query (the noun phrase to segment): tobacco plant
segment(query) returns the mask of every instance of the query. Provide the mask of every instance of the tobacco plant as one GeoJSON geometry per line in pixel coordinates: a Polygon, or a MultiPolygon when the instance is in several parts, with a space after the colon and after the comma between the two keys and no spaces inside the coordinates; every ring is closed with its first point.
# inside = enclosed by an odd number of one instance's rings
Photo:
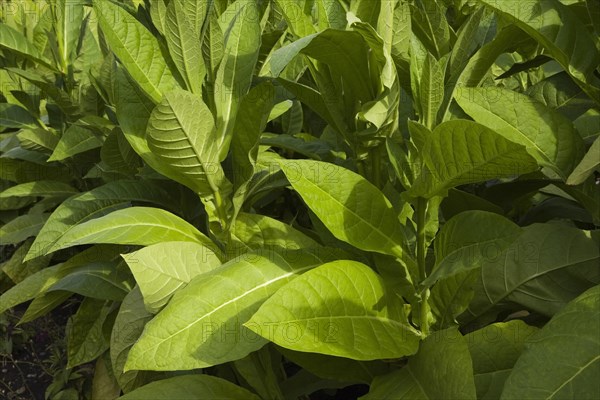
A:
{"type": "Polygon", "coordinates": [[[44,315],[74,296],[80,306],[66,326],[68,369],[95,362],[94,383],[80,398],[275,399],[345,398],[380,399],[590,399],[600,397],[597,377],[600,372],[600,191],[597,185],[600,160],[600,15],[594,1],[524,0],[210,0],[47,0],[4,3],[0,33],[2,95],[0,144],[2,245],[14,254],[2,264],[0,312],[29,301],[21,324],[44,315]]]}

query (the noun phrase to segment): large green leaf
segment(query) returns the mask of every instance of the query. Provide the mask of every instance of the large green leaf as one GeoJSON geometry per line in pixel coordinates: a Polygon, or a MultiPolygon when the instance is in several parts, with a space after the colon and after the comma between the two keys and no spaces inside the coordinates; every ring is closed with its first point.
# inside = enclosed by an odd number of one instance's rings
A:
{"type": "MultiPolygon", "coordinates": [[[[79,1],[67,0],[56,0],[51,3],[50,9],[53,16],[53,26],[56,37],[58,43],[59,57],[62,68],[66,68],[75,58],[77,50],[77,46],[80,40],[81,28],[84,16],[84,3],[79,1]]],[[[63,72],[67,72],[65,69],[63,72]]]]}
{"type": "Polygon", "coordinates": [[[27,127],[36,128],[39,124],[35,117],[31,115],[31,113],[22,107],[14,104],[4,103],[0,103],[0,125],[4,128],[25,128],[27,127]]]}
{"type": "Polygon", "coordinates": [[[223,58],[217,71],[214,94],[216,109],[218,135],[216,145],[219,152],[219,160],[224,160],[228,152],[241,99],[248,91],[250,87],[261,44],[260,14],[255,0],[238,0],[235,4],[231,5],[228,12],[222,14],[222,18],[232,12],[236,12],[228,27],[223,31],[225,44],[223,58]]]}
{"type": "Polygon", "coordinates": [[[25,260],[28,260],[49,251],[56,243],[74,227],[89,220],[105,215],[114,210],[126,207],[130,201],[135,201],[151,203],[158,205],[165,203],[170,203],[170,195],[158,185],[148,181],[115,181],[99,187],[80,195],[69,198],[59,205],[50,217],[36,238],[34,245],[25,260]]]}
{"type": "Polygon", "coordinates": [[[499,306],[509,303],[516,303],[544,315],[552,315],[582,291],[600,282],[600,272],[597,267],[600,257],[600,236],[595,233],[557,224],[536,224],[523,228],[523,233],[512,245],[499,255],[485,260],[481,267],[479,281],[475,287],[476,295],[469,307],[467,316],[479,316],[491,311],[496,311],[499,306]]]}
{"type": "Polygon", "coordinates": [[[199,243],[187,242],[161,242],[122,256],[125,260],[133,273],[143,295],[146,308],[152,312],[156,312],[166,304],[174,293],[187,285],[195,276],[211,270],[221,265],[221,261],[214,251],[199,243]]]}
{"type": "Polygon", "coordinates": [[[475,122],[464,120],[452,120],[438,125],[428,139],[422,151],[422,156],[425,162],[426,167],[409,191],[412,196],[431,197],[437,194],[443,194],[450,188],[465,184],[524,174],[536,170],[538,166],[534,159],[527,154],[525,147],[507,140],[488,128],[475,122]]]}
{"type": "Polygon", "coordinates": [[[393,295],[387,293],[384,280],[366,265],[354,261],[340,260],[325,264],[306,273],[283,287],[266,301],[245,325],[257,334],[283,347],[294,350],[324,354],[360,360],[370,360],[402,357],[416,353],[421,334],[409,324],[401,305],[393,295]]]}
{"type": "Polygon", "coordinates": [[[102,146],[103,140],[92,131],[78,125],[71,125],[62,135],[48,161],[59,161],[98,147],[102,146]]]}
{"type": "Polygon", "coordinates": [[[93,262],[69,274],[61,279],[49,288],[47,292],[64,291],[75,293],[85,297],[107,300],[121,301],[129,291],[130,287],[127,281],[128,276],[123,274],[117,267],[117,263],[113,261],[105,262],[93,262]]]}
{"type": "Polygon", "coordinates": [[[367,395],[362,397],[361,400],[377,400],[381,399],[394,400],[436,400],[445,399],[476,400],[475,385],[473,375],[473,367],[466,340],[455,327],[447,330],[435,332],[421,343],[418,354],[410,358],[406,366],[392,373],[375,378],[367,395]]]}
{"type": "Polygon", "coordinates": [[[356,173],[333,164],[309,160],[282,161],[282,167],[290,183],[303,199],[309,207],[338,239],[345,241],[362,250],[378,252],[402,257],[406,253],[407,243],[405,229],[400,223],[390,202],[374,185],[356,173]]]}
{"type": "Polygon", "coordinates": [[[508,140],[525,146],[530,154],[543,166],[550,167],[564,179],[569,175],[580,158],[583,150],[583,144],[581,138],[574,129],[571,121],[561,114],[535,101],[528,96],[504,89],[496,88],[492,90],[485,88],[472,88],[455,98],[459,105],[476,121],[490,128],[508,140]]]}
{"type": "Polygon", "coordinates": [[[28,237],[37,235],[50,215],[46,213],[41,213],[39,214],[26,214],[15,218],[1,227],[0,232],[1,241],[2,245],[15,244],[27,239],[28,237]]]}
{"type": "Polygon", "coordinates": [[[435,242],[436,266],[432,273],[422,284],[428,286],[432,284],[437,280],[451,276],[460,272],[469,270],[479,267],[482,261],[496,257],[515,240],[521,233],[519,226],[503,216],[494,213],[483,211],[472,210],[461,213],[449,220],[442,228],[436,237],[435,242]]]}
{"type": "Polygon", "coordinates": [[[78,192],[78,190],[67,184],[62,182],[42,180],[37,180],[39,181],[25,183],[13,186],[1,192],[0,193],[0,200],[4,200],[13,197],[68,197],[78,192]]]}
{"type": "Polygon", "coordinates": [[[219,194],[220,190],[225,184],[226,180],[218,158],[217,138],[215,131],[212,114],[203,102],[201,97],[184,91],[169,92],[152,112],[148,123],[147,136],[149,147],[154,154],[165,164],[171,167],[174,173],[167,175],[192,189],[203,196],[219,194]]]}
{"type": "Polygon", "coordinates": [[[165,34],[171,57],[184,79],[189,90],[194,93],[200,95],[202,94],[202,85],[206,72],[202,52],[201,44],[199,40],[199,31],[196,26],[196,21],[190,21],[186,12],[185,5],[191,3],[199,3],[195,1],[187,1],[184,3],[180,0],[168,2],[165,24],[165,34]]]}
{"type": "Polygon", "coordinates": [[[219,399],[236,400],[259,400],[259,398],[253,393],[224,379],[204,374],[199,374],[195,375],[186,375],[160,380],[150,383],[119,398],[121,400],[146,400],[151,398],[158,399],[164,399],[171,398],[179,400],[215,400],[219,399]]]}
{"type": "Polygon", "coordinates": [[[600,286],[595,286],[579,296],[558,313],[536,334],[528,339],[525,350],[515,365],[505,385],[502,395],[502,400],[521,399],[596,399],[600,397],[600,387],[597,378],[600,374],[600,312],[600,286]]]}
{"type": "Polygon", "coordinates": [[[145,93],[156,103],[160,102],[164,93],[179,87],[161,53],[159,42],[144,26],[125,10],[111,1],[95,0],[94,5],[99,24],[112,50],[145,93]]]}
{"type": "Polygon", "coordinates": [[[111,212],[105,216],[84,222],[74,226],[54,242],[45,252],[50,253],[62,249],[78,245],[101,243],[118,244],[149,245],[167,241],[186,241],[200,243],[210,247],[214,246],[213,242],[189,223],[173,214],[161,209],[145,207],[132,207],[111,212]]]}
{"type": "Polygon", "coordinates": [[[506,323],[495,323],[473,332],[465,336],[472,359],[474,376],[478,399],[486,400],[499,399],[506,380],[511,372],[512,368],[519,358],[525,346],[525,341],[539,330],[519,320],[513,320],[506,323]]]}
{"type": "Polygon", "coordinates": [[[504,15],[536,40],[573,76],[579,80],[584,82],[591,78],[594,71],[600,63],[600,55],[592,38],[585,25],[579,20],[571,9],[557,0],[507,0],[501,1],[481,0],[485,4],[504,15]]]}
{"type": "Polygon", "coordinates": [[[167,306],[147,325],[141,337],[131,350],[125,369],[168,370],[203,368],[238,359],[262,347],[267,342],[242,325],[275,291],[302,273],[339,255],[336,251],[320,249],[312,252],[288,250],[281,254],[274,251],[248,253],[237,258],[212,271],[198,276],[175,294],[167,306]]]}

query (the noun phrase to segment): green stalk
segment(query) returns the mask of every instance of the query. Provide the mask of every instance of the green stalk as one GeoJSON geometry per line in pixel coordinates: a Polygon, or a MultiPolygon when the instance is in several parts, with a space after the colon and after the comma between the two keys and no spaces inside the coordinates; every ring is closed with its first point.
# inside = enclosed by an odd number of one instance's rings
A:
{"type": "MultiPolygon", "coordinates": [[[[417,235],[417,261],[419,272],[421,282],[427,277],[426,266],[426,254],[427,250],[425,240],[425,230],[427,206],[427,199],[419,197],[417,201],[416,213],[417,235]]],[[[421,303],[420,312],[421,330],[425,336],[429,334],[429,324],[427,316],[427,305],[429,294],[429,289],[426,289],[421,292],[421,303]]]]}

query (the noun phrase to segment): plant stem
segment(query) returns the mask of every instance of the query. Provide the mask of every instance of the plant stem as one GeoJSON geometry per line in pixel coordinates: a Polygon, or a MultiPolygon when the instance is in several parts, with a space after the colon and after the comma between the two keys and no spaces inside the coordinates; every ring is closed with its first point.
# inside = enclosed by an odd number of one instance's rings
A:
{"type": "MultiPolygon", "coordinates": [[[[417,213],[416,219],[417,229],[417,261],[419,272],[421,282],[427,277],[426,266],[426,256],[427,250],[425,240],[425,233],[426,215],[428,203],[427,199],[419,197],[417,201],[416,213],[417,213]]],[[[421,303],[420,312],[421,330],[425,336],[429,334],[429,325],[427,312],[428,308],[427,305],[429,294],[429,289],[425,289],[421,294],[421,303]]]]}

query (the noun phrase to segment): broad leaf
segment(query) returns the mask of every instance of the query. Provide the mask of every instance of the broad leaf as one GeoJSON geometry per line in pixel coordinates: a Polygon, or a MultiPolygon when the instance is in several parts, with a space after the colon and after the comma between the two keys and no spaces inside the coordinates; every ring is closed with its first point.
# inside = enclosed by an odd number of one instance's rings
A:
{"type": "Polygon", "coordinates": [[[426,286],[433,284],[436,280],[449,277],[460,272],[478,268],[484,260],[491,260],[500,255],[504,249],[514,242],[521,233],[521,229],[510,220],[497,214],[483,211],[472,210],[461,213],[449,220],[442,228],[435,240],[436,266],[432,273],[422,284],[426,286]]]}
{"type": "Polygon", "coordinates": [[[59,161],[73,156],[102,146],[103,140],[91,131],[78,125],[71,125],[62,135],[48,161],[59,161]]]}
{"type": "Polygon", "coordinates": [[[0,232],[1,241],[2,245],[15,244],[19,243],[32,236],[36,236],[43,226],[50,215],[45,213],[41,213],[39,214],[26,214],[15,218],[1,227],[0,232]]]}
{"type": "Polygon", "coordinates": [[[407,247],[405,228],[401,225],[391,204],[383,194],[371,183],[356,173],[333,164],[309,160],[283,161],[282,167],[290,183],[303,199],[309,207],[338,239],[345,241],[360,249],[403,257],[407,247]]]}
{"type": "Polygon", "coordinates": [[[418,353],[410,359],[405,367],[386,375],[375,378],[367,395],[360,398],[362,400],[377,400],[381,399],[398,400],[412,399],[425,400],[453,399],[470,400],[476,400],[475,384],[473,377],[473,367],[466,340],[455,327],[447,330],[435,332],[421,343],[418,353]]]}
{"type": "Polygon", "coordinates": [[[564,179],[570,174],[582,153],[582,142],[580,137],[575,131],[571,122],[564,116],[558,112],[550,109],[526,96],[509,90],[497,88],[490,90],[486,88],[473,88],[464,93],[469,95],[456,97],[458,104],[476,121],[495,131],[508,140],[525,146],[530,154],[543,166],[549,167],[564,179]]]}
{"type": "MultiPolygon", "coordinates": [[[[39,124],[35,117],[25,109],[15,104],[4,103],[0,103],[0,125],[4,128],[24,128],[29,127],[33,128],[38,127],[39,124]]],[[[2,23],[0,26],[4,26],[2,23]]]]}
{"type": "Polygon", "coordinates": [[[94,360],[108,349],[109,344],[103,333],[103,325],[110,310],[108,303],[103,300],[99,300],[88,298],[84,298],[73,318],[69,319],[66,329],[67,347],[67,355],[68,359],[67,368],[71,368],[94,360]]]}
{"type": "Polygon", "coordinates": [[[528,339],[525,350],[515,365],[505,385],[502,395],[503,400],[570,398],[577,399],[594,399],[600,397],[600,386],[597,379],[600,373],[600,326],[597,322],[600,318],[600,286],[595,286],[572,301],[558,313],[536,334],[528,339]]]}
{"type": "Polygon", "coordinates": [[[420,335],[409,323],[400,303],[392,294],[388,294],[383,279],[371,269],[363,264],[353,261],[340,260],[325,264],[303,275],[283,287],[266,301],[245,325],[257,334],[281,346],[292,350],[310,352],[349,358],[357,360],[372,360],[384,358],[398,358],[413,354],[417,351],[420,335]]]}
{"type": "Polygon", "coordinates": [[[49,68],[52,68],[48,60],[45,59],[35,46],[30,43],[24,35],[9,26],[5,23],[0,23],[0,48],[6,49],[14,52],[19,55],[41,64],[49,68]]]}
{"type": "Polygon", "coordinates": [[[59,197],[68,197],[78,192],[78,190],[65,183],[61,182],[51,181],[39,180],[33,182],[25,183],[13,186],[1,192],[0,193],[0,200],[4,200],[11,197],[59,197]]]}
{"type": "Polygon", "coordinates": [[[186,241],[200,243],[210,247],[214,246],[211,240],[186,221],[162,209],[145,207],[131,207],[111,212],[105,216],[81,223],[73,227],[59,238],[44,252],[49,253],[62,249],[78,245],[102,243],[117,244],[150,245],[167,241],[186,241]]]}
{"type": "Polygon", "coordinates": [[[264,255],[259,252],[245,254],[212,271],[198,276],[175,294],[167,306],[147,325],[140,339],[132,348],[125,369],[168,370],[203,368],[238,359],[262,347],[267,342],[241,324],[247,322],[260,305],[280,288],[300,274],[337,256],[335,251],[321,249],[312,253],[305,251],[286,251],[284,255],[271,251],[264,255]]]}
{"type": "Polygon", "coordinates": [[[154,36],[138,21],[124,9],[112,2],[100,0],[94,1],[94,5],[99,24],[112,50],[131,75],[148,96],[156,103],[161,101],[163,93],[175,89],[178,85],[161,53],[160,45],[154,36]]]}
{"type": "Polygon", "coordinates": [[[443,194],[450,188],[465,184],[518,175],[537,170],[537,164],[533,158],[527,154],[525,147],[509,141],[493,131],[480,124],[465,120],[453,120],[438,125],[428,139],[422,151],[426,167],[408,193],[415,197],[432,197],[437,194],[443,194]]]}
{"type": "Polygon", "coordinates": [[[577,185],[582,183],[590,176],[599,169],[600,163],[600,136],[594,142],[590,148],[587,153],[571,174],[567,180],[567,184],[572,185],[577,185]]]}
{"type": "Polygon", "coordinates": [[[478,399],[488,400],[499,399],[506,381],[513,367],[519,358],[525,346],[525,341],[539,330],[517,319],[506,323],[495,323],[473,332],[465,336],[472,359],[474,376],[478,399]]]}
{"type": "Polygon", "coordinates": [[[507,249],[498,256],[487,260],[482,264],[478,283],[475,287],[477,295],[471,303],[466,316],[479,316],[491,311],[496,311],[498,306],[509,303],[516,303],[544,315],[552,315],[582,291],[600,282],[600,273],[597,268],[600,257],[600,236],[595,233],[557,224],[534,224],[523,229],[523,234],[507,249]]]}
{"type": "Polygon", "coordinates": [[[147,310],[155,312],[164,306],[175,292],[183,288],[196,276],[209,271],[221,265],[221,261],[213,250],[199,243],[187,242],[163,242],[149,246],[137,251],[123,255],[124,259],[130,268],[141,290],[147,310]]]}
{"type": "Polygon", "coordinates": [[[130,290],[130,286],[126,281],[127,277],[118,270],[116,262],[94,262],[69,274],[50,287],[47,292],[60,291],[65,291],[75,293],[85,297],[103,300],[108,300],[121,301],[130,290]]]}
{"type": "Polygon", "coordinates": [[[257,396],[251,392],[224,379],[213,376],[202,374],[195,375],[184,375],[152,382],[119,398],[121,400],[146,400],[150,398],[162,399],[171,398],[182,400],[214,400],[218,399],[237,400],[260,400],[257,396]]]}

